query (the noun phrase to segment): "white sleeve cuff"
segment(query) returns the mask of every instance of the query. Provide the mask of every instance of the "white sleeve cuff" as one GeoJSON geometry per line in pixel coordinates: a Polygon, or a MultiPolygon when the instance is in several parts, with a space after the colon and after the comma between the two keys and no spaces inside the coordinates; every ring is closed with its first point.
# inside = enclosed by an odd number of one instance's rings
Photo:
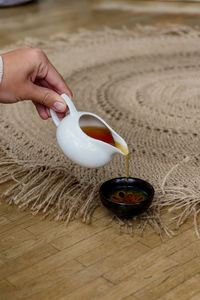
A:
{"type": "Polygon", "coordinates": [[[0,57],[0,82],[1,84],[3,73],[3,61],[1,55],[0,57]]]}

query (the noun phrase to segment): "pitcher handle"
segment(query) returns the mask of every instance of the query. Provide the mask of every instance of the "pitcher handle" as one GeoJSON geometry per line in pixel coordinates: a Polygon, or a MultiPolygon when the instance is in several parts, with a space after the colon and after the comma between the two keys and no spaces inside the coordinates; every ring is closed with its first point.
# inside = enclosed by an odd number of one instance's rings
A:
{"type": "MultiPolygon", "coordinates": [[[[66,94],[62,94],[61,97],[63,98],[67,105],[69,109],[70,114],[74,114],[78,112],[77,111],[71,99],[66,94]]],[[[56,126],[60,126],[59,125],[61,121],[54,110],[50,109],[50,112],[52,119],[54,122],[56,126]]]]}

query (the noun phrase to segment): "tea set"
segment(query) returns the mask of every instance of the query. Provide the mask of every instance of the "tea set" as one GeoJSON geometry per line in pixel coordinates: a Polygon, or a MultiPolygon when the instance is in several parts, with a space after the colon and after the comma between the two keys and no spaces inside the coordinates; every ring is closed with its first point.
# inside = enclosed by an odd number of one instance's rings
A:
{"type": "MultiPolygon", "coordinates": [[[[59,146],[65,155],[75,163],[87,168],[99,168],[109,163],[112,159],[113,155],[118,154],[125,155],[127,158],[129,153],[127,144],[122,137],[117,134],[102,118],[93,113],[77,111],[77,110],[72,100],[65,94],[60,95],[66,103],[69,109],[69,113],[62,119],[60,119],[54,110],[50,109],[51,116],[53,121],[57,127],[56,137],[59,146]],[[109,132],[114,142],[112,144],[86,134],[82,129],[88,127],[105,129],[105,132],[109,132]]],[[[150,206],[154,195],[154,189],[151,184],[141,179],[130,177],[122,177],[120,178],[114,178],[107,181],[102,184],[99,191],[100,197],[103,205],[120,217],[124,217],[128,218],[143,212],[150,206]],[[144,197],[137,201],[130,202],[127,197],[135,196],[133,195],[138,192],[143,194],[144,197]],[[114,197],[111,200],[111,194],[116,191],[121,198],[116,201],[114,197]],[[121,191],[126,191],[125,193],[121,191]]]]}

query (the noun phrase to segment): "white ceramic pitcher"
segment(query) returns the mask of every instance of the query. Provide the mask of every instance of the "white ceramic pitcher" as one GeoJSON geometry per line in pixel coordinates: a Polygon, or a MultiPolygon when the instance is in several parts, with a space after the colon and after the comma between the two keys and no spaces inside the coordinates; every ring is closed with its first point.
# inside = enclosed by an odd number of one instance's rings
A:
{"type": "Polygon", "coordinates": [[[97,139],[91,137],[84,133],[81,127],[86,126],[92,126],[105,127],[109,129],[112,134],[114,141],[120,143],[124,148],[128,149],[126,142],[122,138],[103,120],[98,116],[92,113],[86,112],[81,112],[77,111],[72,101],[66,94],[62,94],[61,96],[65,101],[69,109],[69,113],[63,119],[59,119],[55,111],[50,110],[51,115],[54,122],[57,127],[57,140],[60,147],[64,153],[66,155],[74,162],[82,166],[89,168],[97,168],[105,165],[110,162],[113,154],[118,153],[125,155],[121,150],[107,143],[97,139]]]}

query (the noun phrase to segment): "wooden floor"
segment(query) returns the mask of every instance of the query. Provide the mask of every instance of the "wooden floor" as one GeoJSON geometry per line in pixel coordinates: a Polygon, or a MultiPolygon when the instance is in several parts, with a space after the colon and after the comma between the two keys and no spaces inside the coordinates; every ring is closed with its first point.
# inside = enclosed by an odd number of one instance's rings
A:
{"type": "MultiPolygon", "coordinates": [[[[85,225],[77,221],[72,222],[67,228],[61,223],[47,220],[42,220],[41,216],[31,216],[30,212],[19,212],[16,207],[9,206],[2,201],[0,208],[0,300],[25,299],[53,300],[64,299],[88,300],[93,299],[153,300],[157,299],[168,300],[178,299],[183,300],[200,300],[200,242],[195,235],[192,220],[183,225],[178,235],[163,242],[149,227],[143,237],[120,234],[118,226],[110,222],[112,216],[102,207],[95,212],[93,225],[85,225]]],[[[30,35],[43,38],[61,31],[68,32],[74,32],[80,27],[96,30],[108,26],[119,29],[122,25],[132,28],[138,23],[162,26],[173,23],[179,24],[200,25],[200,3],[190,1],[180,2],[141,1],[65,0],[40,0],[29,5],[12,8],[0,9],[0,48],[30,35]],[[192,2],[189,6],[188,2],[192,2]]]]}

